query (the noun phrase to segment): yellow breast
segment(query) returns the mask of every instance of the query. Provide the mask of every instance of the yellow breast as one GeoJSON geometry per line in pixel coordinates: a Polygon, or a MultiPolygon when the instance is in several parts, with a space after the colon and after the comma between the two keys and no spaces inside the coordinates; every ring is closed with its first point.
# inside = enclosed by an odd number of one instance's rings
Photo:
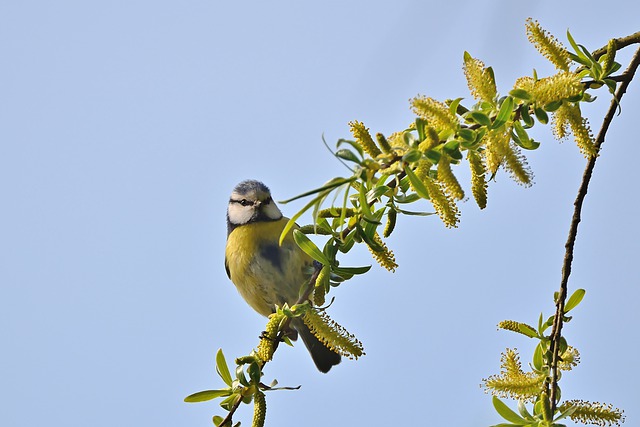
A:
{"type": "Polygon", "coordinates": [[[294,304],[298,298],[300,287],[307,282],[312,271],[313,260],[296,245],[291,232],[287,235],[282,245],[278,245],[279,237],[288,219],[284,217],[278,221],[258,222],[237,227],[228,236],[225,254],[225,262],[231,279],[244,299],[260,314],[267,316],[273,312],[276,304],[280,306],[285,303],[294,304]]]}

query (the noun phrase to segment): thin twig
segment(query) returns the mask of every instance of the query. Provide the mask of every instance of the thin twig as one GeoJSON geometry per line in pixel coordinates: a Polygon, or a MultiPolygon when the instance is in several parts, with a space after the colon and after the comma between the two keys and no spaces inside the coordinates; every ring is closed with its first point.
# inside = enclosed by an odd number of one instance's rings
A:
{"type": "MultiPolygon", "coordinates": [[[[567,241],[565,245],[566,250],[562,270],[560,289],[556,301],[556,311],[552,330],[550,348],[553,356],[551,370],[551,385],[547,384],[553,413],[555,412],[557,391],[559,352],[559,342],[564,319],[564,309],[567,296],[567,285],[571,270],[574,247],[584,199],[585,199],[597,156],[593,156],[588,160],[574,205],[574,211],[567,241]]],[[[629,76],[619,86],[607,112],[595,142],[597,152],[599,152],[603,143],[610,124],[614,117],[620,101],[640,64],[640,48],[634,55],[624,75],[629,76]]],[[[623,39],[636,38],[640,37],[640,32],[623,39]]]]}

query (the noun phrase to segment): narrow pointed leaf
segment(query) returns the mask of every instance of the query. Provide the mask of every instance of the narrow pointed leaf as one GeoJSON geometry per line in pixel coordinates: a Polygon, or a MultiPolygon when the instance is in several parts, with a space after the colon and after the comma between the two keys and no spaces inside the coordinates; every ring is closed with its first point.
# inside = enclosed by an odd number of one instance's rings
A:
{"type": "Polygon", "coordinates": [[[216,369],[218,373],[225,383],[229,386],[231,386],[233,381],[225,358],[222,349],[218,349],[216,356],[216,369]]]}
{"type": "Polygon", "coordinates": [[[564,312],[567,313],[578,305],[582,300],[586,292],[584,289],[577,289],[570,297],[567,301],[565,305],[565,309],[564,312]]]}
{"type": "Polygon", "coordinates": [[[491,129],[497,129],[501,127],[508,121],[512,114],[514,105],[514,101],[511,96],[507,96],[503,102],[501,106],[497,116],[491,126],[491,129]]]}
{"type": "Polygon", "coordinates": [[[298,246],[306,253],[312,258],[317,261],[324,265],[329,265],[330,263],[324,253],[303,233],[296,229],[293,232],[293,237],[298,246]]]}
{"type": "Polygon", "coordinates": [[[220,389],[218,390],[207,390],[195,393],[185,397],[184,401],[190,403],[208,401],[219,397],[231,395],[231,389],[220,389]]]}
{"type": "Polygon", "coordinates": [[[522,426],[531,423],[524,419],[511,409],[503,402],[495,396],[493,398],[493,405],[497,412],[506,420],[516,425],[522,426]]]}
{"type": "Polygon", "coordinates": [[[411,168],[407,165],[405,165],[404,170],[411,183],[412,186],[417,194],[421,197],[428,200],[429,196],[428,191],[422,182],[415,174],[411,168]]]}

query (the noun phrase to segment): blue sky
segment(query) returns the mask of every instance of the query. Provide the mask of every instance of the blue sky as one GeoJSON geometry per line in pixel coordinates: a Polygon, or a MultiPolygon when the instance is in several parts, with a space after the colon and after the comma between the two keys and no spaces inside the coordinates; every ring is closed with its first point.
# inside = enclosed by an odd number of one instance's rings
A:
{"type": "MultiPolygon", "coordinates": [[[[225,210],[231,188],[243,178],[257,178],[269,185],[278,201],[346,173],[321,144],[349,136],[347,123],[357,118],[378,133],[403,129],[412,119],[407,100],[420,93],[439,99],[469,96],[461,69],[464,50],[495,68],[500,92],[506,93],[518,76],[553,71],[526,40],[523,23],[530,15],[562,40],[567,27],[578,41],[595,50],[612,37],[637,32],[640,6],[630,1],[609,12],[598,2],[477,2],[371,1],[365,2],[65,1],[5,2],[0,8],[0,318],[0,426],[207,426],[221,410],[216,403],[184,404],[181,399],[193,392],[222,385],[214,370],[214,354],[221,346],[229,358],[249,353],[266,322],[243,302],[224,272],[225,210]]],[[[346,361],[325,376],[317,372],[303,347],[282,348],[265,374],[285,385],[303,385],[299,391],[268,394],[268,425],[385,425],[398,421],[411,425],[489,425],[501,422],[478,384],[499,369],[500,351],[516,346],[528,362],[533,342],[495,328],[501,319],[535,322],[540,312],[552,313],[572,206],[585,161],[572,142],[557,143],[548,129],[536,127],[534,135],[543,145],[528,157],[537,184],[524,189],[500,174],[490,188],[488,208],[480,212],[472,201],[463,202],[461,227],[448,231],[436,218],[402,218],[389,243],[401,267],[394,275],[375,267],[371,273],[339,288],[330,315],[362,340],[368,355],[356,362],[346,361]]],[[[634,81],[608,135],[584,209],[569,289],[586,288],[586,297],[565,330],[568,341],[581,351],[582,363],[563,378],[563,397],[610,402],[626,411],[628,425],[638,424],[638,287],[638,204],[633,185],[640,86],[634,81]]],[[[596,130],[609,99],[604,91],[587,111],[596,130]]],[[[360,251],[344,261],[356,265],[372,263],[367,251],[360,251]]],[[[250,409],[244,408],[237,419],[250,423],[250,409]]],[[[280,206],[291,215],[301,204],[280,206]]]]}

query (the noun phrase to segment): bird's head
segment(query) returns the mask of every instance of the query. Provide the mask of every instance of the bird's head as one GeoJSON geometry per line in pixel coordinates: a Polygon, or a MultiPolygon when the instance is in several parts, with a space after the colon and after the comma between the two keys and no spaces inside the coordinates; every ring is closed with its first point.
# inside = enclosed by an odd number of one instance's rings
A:
{"type": "Polygon", "coordinates": [[[261,182],[254,180],[245,180],[238,184],[233,190],[228,204],[227,217],[228,233],[238,226],[261,221],[275,221],[282,218],[282,214],[272,198],[269,188],[261,182]]]}

